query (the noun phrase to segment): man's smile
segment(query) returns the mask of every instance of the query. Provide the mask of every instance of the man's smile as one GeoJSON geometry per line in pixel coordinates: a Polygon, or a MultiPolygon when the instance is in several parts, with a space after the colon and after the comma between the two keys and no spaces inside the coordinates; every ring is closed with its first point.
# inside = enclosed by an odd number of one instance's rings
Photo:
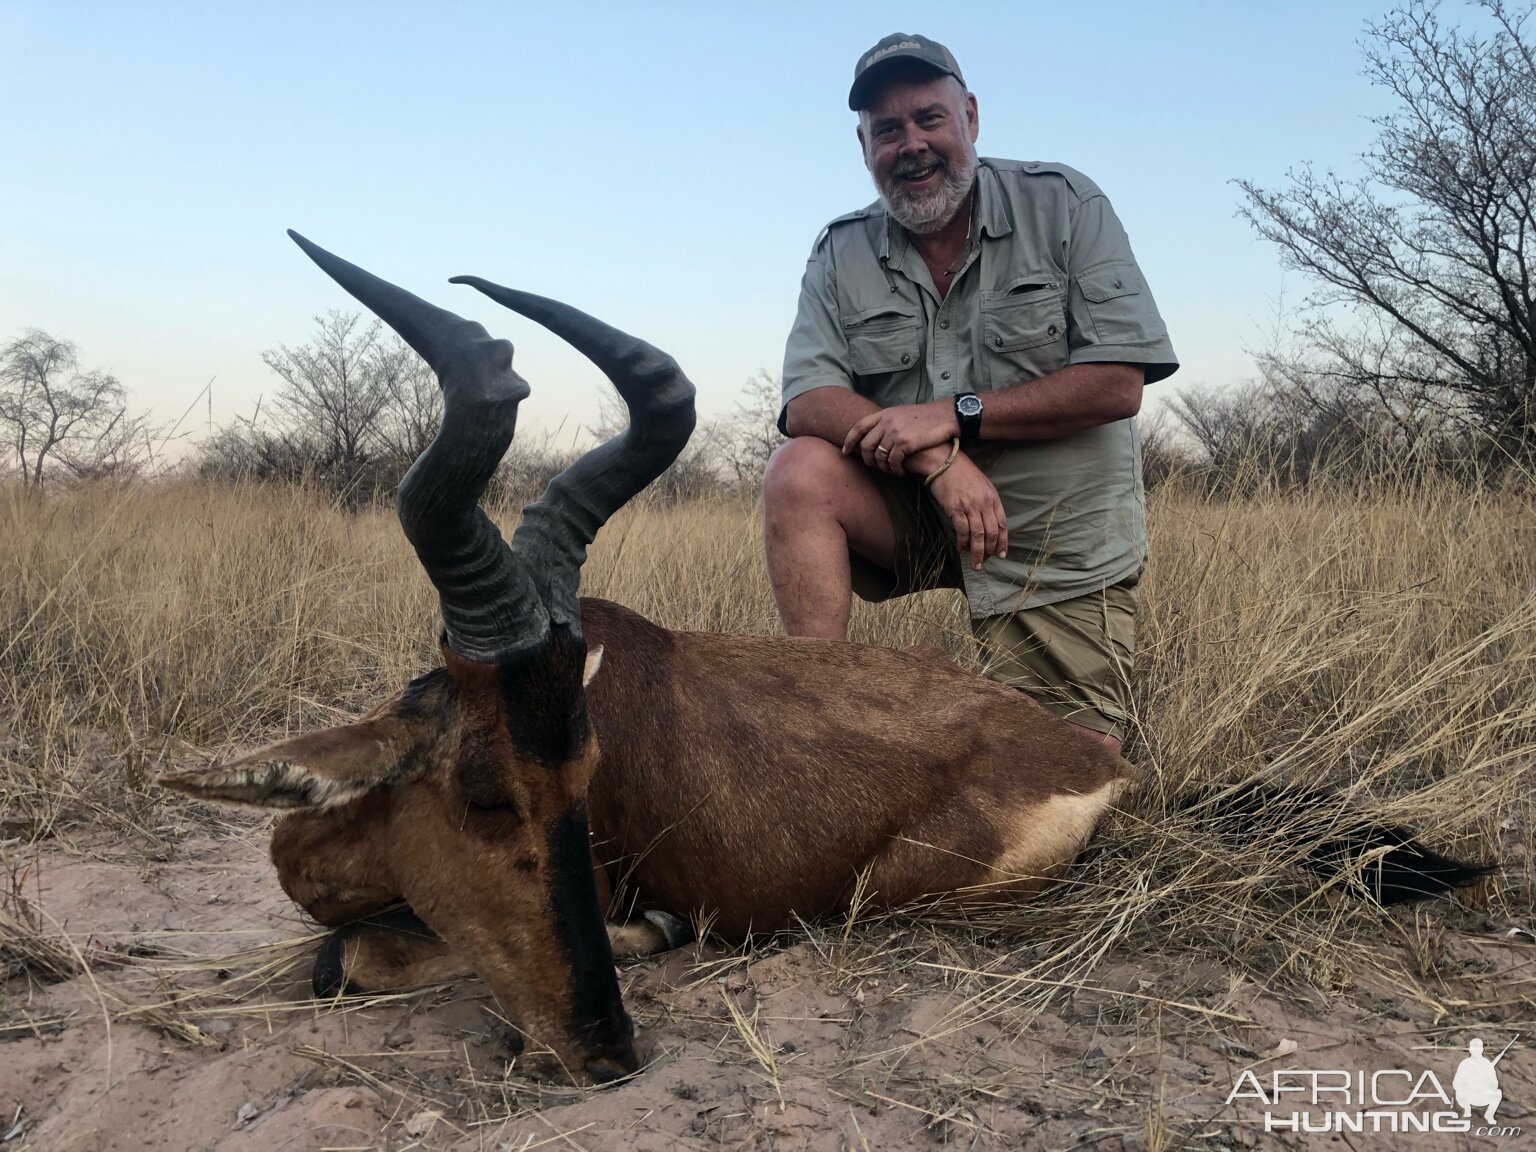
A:
{"type": "Polygon", "coordinates": [[[897,178],[904,184],[910,187],[927,187],[943,177],[944,164],[936,159],[925,162],[904,165],[897,171],[897,178]]]}

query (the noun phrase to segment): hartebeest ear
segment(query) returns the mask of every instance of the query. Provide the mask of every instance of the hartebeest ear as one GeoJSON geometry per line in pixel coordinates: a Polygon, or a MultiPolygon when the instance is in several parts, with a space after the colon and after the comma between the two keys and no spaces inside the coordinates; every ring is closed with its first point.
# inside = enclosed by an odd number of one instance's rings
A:
{"type": "Polygon", "coordinates": [[[603,647],[600,645],[594,649],[589,651],[585,660],[582,683],[584,688],[590,684],[597,674],[602,663],[603,647]]]}
{"type": "Polygon", "coordinates": [[[164,775],[156,781],[162,785],[207,800],[268,809],[327,808],[354,800],[381,784],[404,782],[419,769],[421,723],[384,715],[283,740],[215,766],[164,775]]]}

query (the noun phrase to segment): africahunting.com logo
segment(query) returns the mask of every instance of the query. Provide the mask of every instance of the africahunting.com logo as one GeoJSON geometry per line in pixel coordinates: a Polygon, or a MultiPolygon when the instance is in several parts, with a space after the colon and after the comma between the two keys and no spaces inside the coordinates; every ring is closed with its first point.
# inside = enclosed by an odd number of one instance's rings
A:
{"type": "Polygon", "coordinates": [[[1451,1077],[1449,1093],[1434,1070],[1381,1069],[1372,1071],[1358,1070],[1276,1069],[1263,1076],[1249,1069],[1240,1074],[1227,1098],[1228,1105],[1247,1101],[1261,1108],[1264,1130],[1318,1133],[1470,1133],[1477,1136],[1518,1137],[1520,1126],[1499,1125],[1496,1112],[1503,1100],[1497,1068],[1519,1036],[1515,1036],[1492,1060],[1483,1054],[1483,1041],[1473,1038],[1451,1077]]]}

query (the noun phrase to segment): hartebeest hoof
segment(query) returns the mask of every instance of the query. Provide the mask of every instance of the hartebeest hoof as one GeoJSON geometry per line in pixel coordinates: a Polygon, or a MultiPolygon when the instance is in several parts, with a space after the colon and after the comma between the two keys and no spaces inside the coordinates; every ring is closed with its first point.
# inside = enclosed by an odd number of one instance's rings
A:
{"type": "Polygon", "coordinates": [[[643,916],[661,932],[665,940],[666,950],[672,950],[685,946],[698,938],[691,923],[680,919],[664,911],[653,909],[644,911],[643,916]]]}
{"type": "Polygon", "coordinates": [[[362,995],[364,990],[345,979],[344,958],[346,941],[353,932],[353,925],[330,932],[323,941],[312,970],[311,982],[312,992],[316,999],[331,999],[341,995],[350,996],[362,995]]]}

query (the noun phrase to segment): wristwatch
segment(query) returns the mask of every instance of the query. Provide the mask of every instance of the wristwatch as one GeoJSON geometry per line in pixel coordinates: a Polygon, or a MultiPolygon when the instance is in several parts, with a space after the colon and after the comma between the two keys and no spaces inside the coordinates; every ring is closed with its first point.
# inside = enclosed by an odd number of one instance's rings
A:
{"type": "Polygon", "coordinates": [[[961,441],[972,441],[978,439],[980,435],[983,406],[981,399],[974,393],[968,392],[956,395],[954,403],[961,441]]]}

